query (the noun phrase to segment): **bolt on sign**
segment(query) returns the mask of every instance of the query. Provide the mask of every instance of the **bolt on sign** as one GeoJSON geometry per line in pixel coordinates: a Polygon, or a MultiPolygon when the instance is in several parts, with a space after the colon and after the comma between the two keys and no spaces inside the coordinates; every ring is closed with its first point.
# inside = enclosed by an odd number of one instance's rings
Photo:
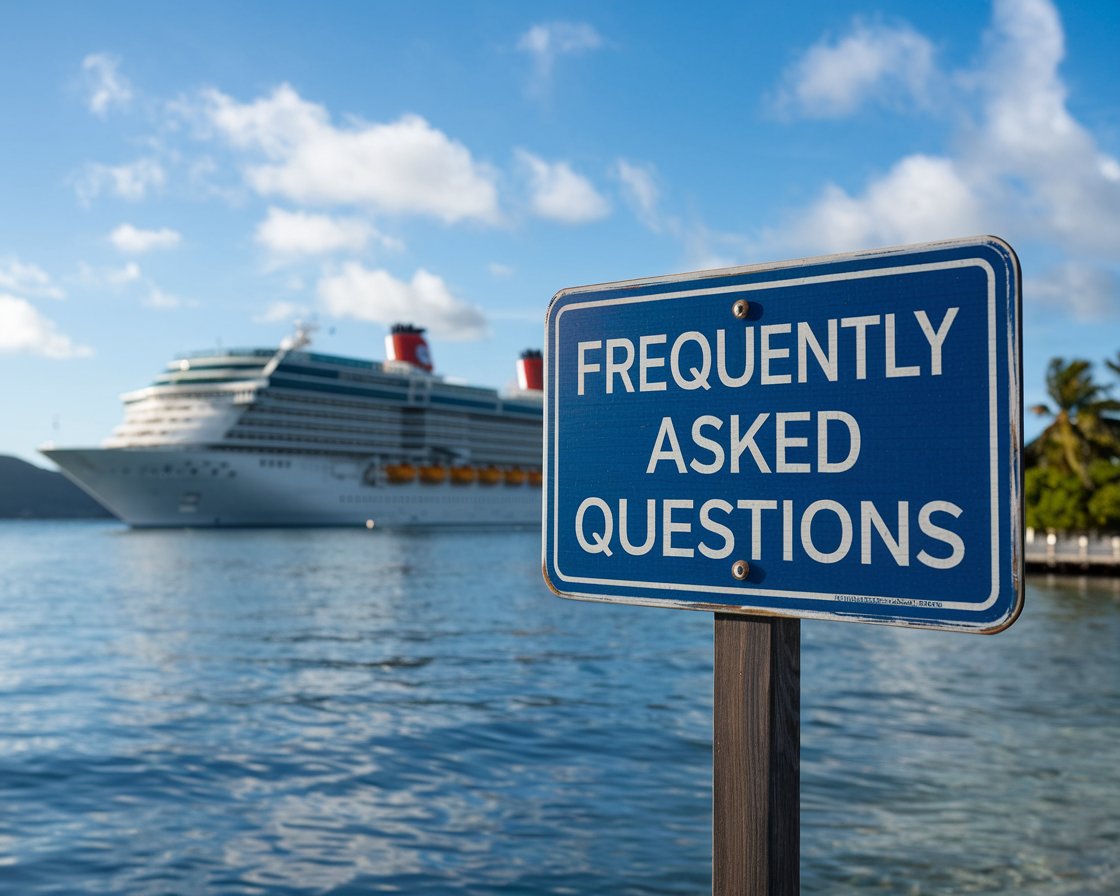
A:
{"type": "Polygon", "coordinates": [[[979,237],[885,250],[566,289],[554,296],[546,318],[544,573],[550,587],[562,597],[735,613],[858,621],[991,633],[1011,625],[1022,607],[1020,270],[1012,248],[995,237],[979,237]]]}

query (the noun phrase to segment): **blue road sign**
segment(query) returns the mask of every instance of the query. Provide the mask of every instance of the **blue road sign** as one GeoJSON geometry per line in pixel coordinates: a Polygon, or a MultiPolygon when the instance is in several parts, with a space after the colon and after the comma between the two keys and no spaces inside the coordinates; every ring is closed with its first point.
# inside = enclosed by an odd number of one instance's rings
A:
{"type": "Polygon", "coordinates": [[[549,586],[560,595],[579,599],[756,614],[860,621],[991,633],[1011,625],[1022,606],[1020,271],[1014,251],[999,238],[981,238],[561,290],[549,305],[546,338],[544,569],[549,586]]]}

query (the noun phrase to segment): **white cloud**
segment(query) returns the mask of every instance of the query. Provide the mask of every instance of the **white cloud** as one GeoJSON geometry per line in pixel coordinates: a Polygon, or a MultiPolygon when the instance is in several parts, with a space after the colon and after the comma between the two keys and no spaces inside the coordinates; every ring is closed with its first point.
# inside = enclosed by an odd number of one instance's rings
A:
{"type": "Polygon", "coordinates": [[[106,54],[89,54],[83,61],[82,66],[85,85],[89,95],[89,108],[95,114],[104,118],[112,107],[126,108],[132,100],[132,89],[128,80],[118,72],[119,59],[106,54]]]}
{"type": "Polygon", "coordinates": [[[1092,321],[1120,315],[1120,275],[1116,271],[1074,262],[1069,262],[1048,270],[1036,279],[1032,279],[1024,285],[1024,293],[1030,298],[1065,311],[1077,320],[1092,321]]]}
{"type": "Polygon", "coordinates": [[[293,212],[271,207],[265,220],[257,227],[255,238],[258,243],[276,255],[287,256],[321,255],[341,251],[361,252],[372,238],[377,238],[384,245],[400,248],[399,242],[381,236],[371,225],[359,218],[341,218],[299,211],[293,212]]]}
{"type": "Polygon", "coordinates": [[[44,316],[26,300],[10,295],[0,294],[0,354],[17,353],[33,354],[51,359],[61,359],[87,357],[93,354],[92,349],[75,343],[67,336],[61,333],[54,322],[44,316]]]}
{"type": "Polygon", "coordinates": [[[409,322],[426,327],[440,337],[453,340],[472,340],[484,337],[488,329],[486,319],[479,309],[455,297],[441,278],[422,269],[418,270],[410,281],[400,281],[384,270],[372,270],[350,261],[336,273],[325,276],[318,283],[318,295],[325,310],[335,317],[348,317],[388,325],[398,322],[409,322]]]}
{"type": "Polygon", "coordinates": [[[385,212],[431,216],[447,223],[474,220],[492,223],[498,219],[498,199],[494,173],[474,160],[468,149],[414,114],[388,124],[353,121],[336,128],[324,107],[304,100],[287,84],[277,87],[270,96],[242,104],[215,90],[205,95],[206,114],[210,124],[236,148],[265,157],[265,162],[249,164],[244,175],[251,188],[262,195],[279,196],[301,203],[364,205],[385,212]]]}
{"type": "Polygon", "coordinates": [[[654,233],[667,235],[680,243],[684,250],[682,266],[690,270],[704,270],[744,264],[750,257],[747,238],[739,234],[714,231],[693,215],[686,217],[664,213],[661,209],[661,192],[658,175],[653,165],[618,159],[613,172],[620,183],[623,198],[633,211],[640,223],[654,233]]]}
{"type": "Polygon", "coordinates": [[[96,163],[87,164],[76,182],[76,190],[80,200],[86,204],[107,192],[120,198],[133,201],[142,200],[152,192],[162,189],[166,181],[166,174],[160,162],[153,158],[144,158],[128,164],[113,166],[96,163]]]}
{"type": "Polygon", "coordinates": [[[116,269],[111,269],[105,272],[105,280],[108,284],[119,286],[139,281],[142,275],[141,270],[138,264],[134,262],[128,262],[123,267],[116,269]]]}
{"type": "Polygon", "coordinates": [[[984,117],[965,148],[975,166],[976,178],[1010,185],[1002,199],[1006,216],[1033,228],[1033,235],[1062,243],[1069,251],[1095,251],[1120,262],[1120,163],[1097,146],[1091,134],[1072,116],[1066,104],[1066,88],[1057,71],[1064,56],[1064,34],[1055,8],[1042,0],[1002,0],[995,5],[991,63],[978,75],[984,96],[984,117]]]}
{"type": "Polygon", "coordinates": [[[178,232],[168,228],[162,228],[155,230],[137,228],[130,224],[122,224],[113,230],[109,237],[110,243],[120,251],[131,254],[141,254],[156,249],[162,249],[176,247],[181,241],[181,236],[178,232]]]}
{"type": "Polygon", "coordinates": [[[801,212],[785,233],[784,239],[814,251],[830,252],[927,241],[982,232],[988,219],[971,183],[951,159],[912,154],[902,159],[885,175],[871,183],[861,195],[853,197],[835,185],[829,185],[813,205],[801,212]]]}
{"type": "Polygon", "coordinates": [[[785,87],[779,97],[780,107],[793,109],[809,117],[838,117],[849,114],[869,100],[902,98],[922,102],[934,69],[934,50],[930,41],[907,25],[890,26],[857,22],[848,34],[833,42],[823,40],[809,49],[786,74],[785,87]]]}
{"type": "Polygon", "coordinates": [[[530,195],[530,205],[534,213],[540,217],[566,224],[580,224],[603,218],[610,213],[609,205],[586,178],[574,172],[568,164],[563,162],[550,163],[524,150],[516,150],[517,158],[529,181],[530,195]]]}
{"type": "Polygon", "coordinates": [[[511,266],[507,264],[498,262],[490,262],[487,267],[489,272],[494,278],[505,279],[512,277],[516,270],[511,266]]]}
{"type": "Polygon", "coordinates": [[[629,205],[633,208],[640,221],[652,230],[659,231],[663,227],[657,216],[657,207],[660,193],[652,166],[644,166],[620,158],[615,165],[615,173],[622,186],[624,196],[629,205]]]}
{"type": "Polygon", "coordinates": [[[603,45],[603,38],[592,25],[581,22],[567,22],[560,21],[534,25],[519,38],[517,48],[532,57],[534,69],[533,91],[547,90],[557,60],[562,56],[574,55],[600,49],[603,45]]]}
{"type": "Polygon", "coordinates": [[[117,293],[136,300],[145,307],[161,310],[169,310],[199,306],[197,301],[183,298],[165,290],[143,273],[139,265],[134,261],[130,261],[119,267],[96,267],[83,263],[79,264],[79,273],[77,278],[85,287],[95,289],[103,292],[110,289],[117,293]]]}
{"type": "Polygon", "coordinates": [[[142,304],[148,307],[161,310],[172,310],[196,304],[185,300],[151,284],[147,293],[141,300],[142,304]]]}
{"type": "Polygon", "coordinates": [[[24,295],[56,299],[62,299],[65,295],[62,289],[55,285],[49,275],[36,265],[22,262],[16,258],[0,259],[0,289],[5,289],[24,295]]]}
{"type": "Polygon", "coordinates": [[[119,287],[141,281],[143,276],[139,265],[132,260],[119,267],[95,267],[84,262],[79,262],[77,275],[74,279],[83,286],[89,288],[119,287]]]}
{"type": "Polygon", "coordinates": [[[277,323],[297,320],[308,317],[312,311],[306,306],[287,301],[279,301],[273,303],[262,313],[254,318],[255,322],[266,323],[277,323]]]}
{"type": "Polygon", "coordinates": [[[968,121],[952,142],[958,150],[951,155],[914,154],[903,158],[854,193],[829,183],[816,200],[765,239],[768,252],[839,251],[994,232],[1016,243],[1027,240],[1065,257],[1026,294],[1027,300],[1057,301],[1075,318],[1101,317],[1120,307],[1115,271],[1120,262],[1120,161],[1106,153],[1070,112],[1058,68],[1064,56],[1064,38],[1058,14],[1047,0],[997,0],[981,68],[953,76],[968,91],[958,97],[962,103],[979,100],[978,114],[966,105],[959,117],[968,121]]]}

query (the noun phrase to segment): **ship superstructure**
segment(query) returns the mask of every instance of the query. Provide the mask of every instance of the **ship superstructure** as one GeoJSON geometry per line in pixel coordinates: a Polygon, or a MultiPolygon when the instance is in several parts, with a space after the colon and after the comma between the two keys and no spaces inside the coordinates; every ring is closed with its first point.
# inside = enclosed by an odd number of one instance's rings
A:
{"type": "Polygon", "coordinates": [[[122,395],[126,415],[100,449],[42,448],[65,473],[127,524],[141,526],[539,524],[543,413],[540,353],[527,352],[519,363],[519,388],[508,394],[449,381],[435,374],[422,329],[398,324],[387,338],[387,360],[381,362],[310,352],[311,328],[301,327],[277,349],[233,349],[191,353],[173,359],[151,385],[122,395]]]}

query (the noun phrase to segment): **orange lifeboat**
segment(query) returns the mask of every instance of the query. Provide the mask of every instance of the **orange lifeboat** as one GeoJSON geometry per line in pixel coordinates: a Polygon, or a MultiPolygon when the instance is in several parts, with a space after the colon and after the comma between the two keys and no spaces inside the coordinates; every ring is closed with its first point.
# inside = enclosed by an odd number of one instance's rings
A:
{"type": "Polygon", "coordinates": [[[543,478],[542,472],[539,470],[531,470],[528,474],[528,480],[531,486],[540,488],[542,486],[543,478]]]}
{"type": "Polygon", "coordinates": [[[425,484],[440,484],[446,480],[448,471],[446,467],[438,465],[425,465],[420,467],[419,472],[420,481],[425,484]]]}
{"type": "Polygon", "coordinates": [[[478,475],[479,483],[483,485],[496,485],[501,479],[501,472],[495,467],[489,467],[479,470],[478,475]]]}
{"type": "Polygon", "coordinates": [[[386,478],[391,484],[401,484],[411,482],[416,478],[417,472],[416,468],[411,464],[407,463],[394,463],[389,464],[384,467],[386,478]]]}
{"type": "Polygon", "coordinates": [[[473,467],[467,466],[457,466],[452,468],[450,472],[452,485],[468,485],[476,481],[477,477],[477,472],[473,467]]]}
{"type": "Polygon", "coordinates": [[[507,486],[523,486],[527,479],[527,475],[525,471],[515,468],[505,471],[504,476],[504,481],[507,486]]]}

